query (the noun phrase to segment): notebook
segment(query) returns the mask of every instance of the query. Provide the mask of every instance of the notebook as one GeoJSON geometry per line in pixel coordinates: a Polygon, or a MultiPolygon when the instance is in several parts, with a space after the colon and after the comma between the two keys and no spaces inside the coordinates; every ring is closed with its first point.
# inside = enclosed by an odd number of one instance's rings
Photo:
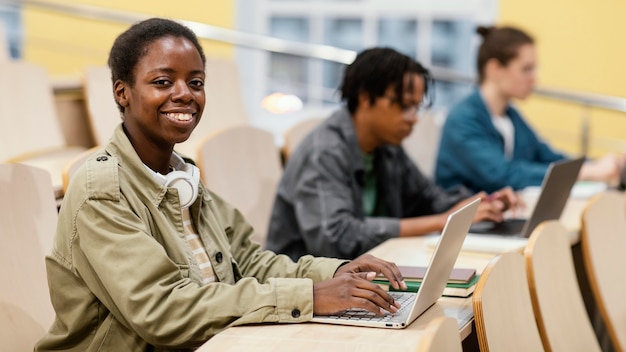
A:
{"type": "Polygon", "coordinates": [[[473,234],[490,234],[508,236],[517,236],[525,238],[529,237],[535,227],[544,221],[551,220],[558,220],[566,204],[573,186],[577,179],[581,167],[585,158],[577,158],[579,159],[564,160],[551,163],[541,185],[541,190],[538,199],[530,217],[526,219],[517,218],[513,219],[507,219],[500,223],[490,222],[480,222],[471,226],[469,232],[473,234]]]}
{"type": "Polygon", "coordinates": [[[351,309],[329,316],[322,316],[314,315],[312,322],[348,325],[385,328],[401,329],[406,327],[436,302],[441,297],[458,256],[464,240],[481,199],[476,199],[462,208],[449,215],[437,245],[432,256],[418,292],[389,292],[401,305],[400,310],[394,314],[390,313],[383,316],[377,316],[365,310],[359,309],[351,309]]]}
{"type": "MultiPolygon", "coordinates": [[[[422,281],[428,267],[424,266],[406,266],[398,265],[399,270],[406,282],[420,282],[422,281]]],[[[475,277],[476,273],[476,269],[466,268],[453,268],[453,269],[448,280],[448,284],[453,283],[466,283],[470,281],[475,277]]],[[[380,274],[374,280],[386,280],[386,278],[380,274]]]]}

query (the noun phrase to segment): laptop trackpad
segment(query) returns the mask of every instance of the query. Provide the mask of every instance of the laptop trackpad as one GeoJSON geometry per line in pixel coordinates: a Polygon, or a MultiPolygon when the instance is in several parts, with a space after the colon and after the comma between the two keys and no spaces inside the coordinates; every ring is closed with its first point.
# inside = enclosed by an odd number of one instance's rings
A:
{"type": "Polygon", "coordinates": [[[485,221],[476,223],[471,226],[469,231],[470,233],[485,234],[510,235],[519,235],[521,232],[527,219],[508,219],[504,221],[499,223],[485,221]]]}

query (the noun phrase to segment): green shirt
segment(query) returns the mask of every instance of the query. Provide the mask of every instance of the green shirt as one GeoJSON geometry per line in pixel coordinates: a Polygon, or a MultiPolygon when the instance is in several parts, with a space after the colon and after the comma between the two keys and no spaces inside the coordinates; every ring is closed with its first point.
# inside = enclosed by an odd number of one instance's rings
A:
{"type": "Polygon", "coordinates": [[[363,153],[364,167],[364,176],[363,199],[363,206],[364,214],[369,217],[382,217],[387,216],[387,213],[383,203],[378,196],[378,181],[375,168],[375,155],[363,153]]]}

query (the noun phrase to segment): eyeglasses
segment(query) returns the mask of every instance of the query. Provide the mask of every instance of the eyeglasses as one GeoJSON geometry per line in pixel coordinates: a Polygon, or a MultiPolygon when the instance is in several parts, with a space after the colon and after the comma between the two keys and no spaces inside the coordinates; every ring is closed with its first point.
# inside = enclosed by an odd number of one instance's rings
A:
{"type": "Polygon", "coordinates": [[[422,102],[414,104],[406,104],[405,102],[398,100],[395,96],[385,95],[382,97],[389,99],[389,100],[392,105],[396,105],[400,107],[402,111],[405,116],[413,116],[415,115],[422,110],[423,110],[423,106],[422,102]]]}

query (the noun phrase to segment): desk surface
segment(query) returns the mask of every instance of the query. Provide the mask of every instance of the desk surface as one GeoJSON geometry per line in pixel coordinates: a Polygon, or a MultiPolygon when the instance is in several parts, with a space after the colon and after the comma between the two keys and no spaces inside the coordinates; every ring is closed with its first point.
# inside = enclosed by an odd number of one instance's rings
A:
{"type": "MultiPolygon", "coordinates": [[[[397,351],[416,351],[426,325],[435,318],[443,315],[453,317],[457,320],[462,340],[471,333],[473,317],[472,298],[461,298],[443,297],[407,328],[396,330],[311,323],[293,324],[262,324],[236,327],[228,329],[217,335],[202,346],[198,351],[247,351],[253,349],[257,351],[275,351],[284,350],[311,351],[328,350],[337,351],[348,350],[377,351],[391,347],[397,351]]],[[[400,265],[428,265],[434,246],[432,236],[391,239],[372,249],[370,253],[386,260],[393,261],[400,265]]],[[[455,267],[475,268],[479,274],[498,252],[462,250],[455,267]]],[[[565,209],[561,220],[572,232],[571,243],[578,243],[578,230],[580,226],[580,215],[586,201],[582,199],[571,199],[565,209]]],[[[523,248],[526,239],[515,239],[519,244],[512,247],[514,251],[523,248]]],[[[529,198],[527,212],[534,206],[533,200],[529,198]]],[[[504,241],[508,240],[503,238],[497,241],[504,241]]]]}

